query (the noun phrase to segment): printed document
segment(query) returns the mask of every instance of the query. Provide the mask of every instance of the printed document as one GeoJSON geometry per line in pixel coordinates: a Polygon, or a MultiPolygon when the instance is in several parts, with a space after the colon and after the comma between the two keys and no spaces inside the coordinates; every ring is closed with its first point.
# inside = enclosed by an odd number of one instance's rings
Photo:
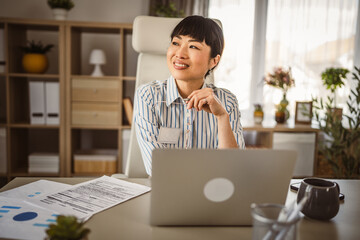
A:
{"type": "Polygon", "coordinates": [[[44,209],[31,204],[29,204],[24,201],[17,199],[0,196],[0,239],[28,239],[33,240],[44,239],[46,236],[45,230],[48,228],[49,224],[56,222],[57,213],[53,211],[44,209]]]}
{"type": "Polygon", "coordinates": [[[82,220],[86,220],[95,214],[130,199],[150,191],[151,188],[143,185],[137,184],[122,180],[106,176],[104,176],[99,178],[75,185],[65,190],[32,199],[26,199],[41,207],[55,211],[65,215],[74,215],[82,220]]]}

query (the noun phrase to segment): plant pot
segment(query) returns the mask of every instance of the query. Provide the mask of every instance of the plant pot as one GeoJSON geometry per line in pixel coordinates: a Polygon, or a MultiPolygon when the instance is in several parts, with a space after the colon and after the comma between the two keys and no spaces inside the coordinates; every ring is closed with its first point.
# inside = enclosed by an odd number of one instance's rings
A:
{"type": "Polygon", "coordinates": [[[331,108],[331,114],[333,118],[334,121],[341,121],[342,119],[342,108],[331,108]]]}
{"type": "Polygon", "coordinates": [[[276,111],[275,116],[275,121],[280,124],[284,123],[285,121],[285,112],[283,111],[276,111]]]}
{"type": "Polygon", "coordinates": [[[68,10],[61,8],[54,8],[53,10],[52,8],[54,19],[57,20],[66,20],[67,18],[68,10]]]}
{"type": "Polygon", "coordinates": [[[31,53],[23,55],[22,64],[25,71],[29,73],[43,73],[47,70],[48,66],[48,61],[47,56],[43,54],[38,54],[31,53]]]}

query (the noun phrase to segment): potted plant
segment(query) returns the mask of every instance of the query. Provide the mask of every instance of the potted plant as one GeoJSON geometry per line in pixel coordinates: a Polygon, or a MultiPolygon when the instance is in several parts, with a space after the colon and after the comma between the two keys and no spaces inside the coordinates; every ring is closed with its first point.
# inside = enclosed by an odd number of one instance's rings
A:
{"type": "Polygon", "coordinates": [[[56,220],[56,224],[50,224],[49,228],[46,231],[47,236],[46,240],[83,240],[88,238],[88,234],[91,233],[89,229],[83,227],[84,223],[83,222],[79,222],[77,218],[74,216],[67,216],[59,215],[56,220]]]}
{"type": "Polygon", "coordinates": [[[313,98],[313,115],[319,126],[319,128],[324,135],[324,140],[319,142],[319,152],[323,157],[331,166],[336,177],[341,178],[359,178],[360,147],[360,68],[355,67],[353,78],[357,84],[355,90],[352,90],[350,95],[348,96],[347,105],[350,114],[344,114],[345,120],[335,117],[331,110],[334,105],[334,96],[328,97],[324,100],[319,98],[313,98]]]}
{"type": "Polygon", "coordinates": [[[156,4],[154,9],[155,13],[156,16],[163,17],[170,17],[175,18],[180,17],[184,17],[185,15],[183,10],[177,10],[175,3],[171,1],[165,4],[164,4],[160,2],[156,4]]]}
{"type": "Polygon", "coordinates": [[[321,77],[326,88],[331,90],[331,92],[333,95],[332,100],[333,98],[333,105],[331,109],[328,110],[334,115],[334,117],[342,118],[342,110],[341,108],[337,108],[336,101],[336,90],[337,88],[341,88],[344,84],[343,79],[346,79],[346,76],[349,72],[349,70],[344,68],[328,68],[323,72],[321,73],[321,77]]]}
{"type": "Polygon", "coordinates": [[[47,0],[48,4],[53,11],[54,18],[57,20],[66,20],[68,11],[72,9],[74,6],[74,4],[72,0],[47,0]]]}
{"type": "Polygon", "coordinates": [[[25,53],[22,59],[22,64],[25,71],[29,73],[43,73],[47,70],[48,64],[48,60],[46,55],[45,54],[51,50],[54,46],[53,44],[44,45],[41,41],[37,42],[36,43],[33,39],[32,41],[28,41],[26,46],[20,47],[23,52],[25,53]]]}
{"type": "MultiPolygon", "coordinates": [[[[288,110],[287,109],[288,101],[286,97],[288,89],[294,86],[295,85],[295,81],[292,75],[291,71],[291,67],[289,67],[287,71],[281,67],[275,67],[273,71],[273,73],[268,73],[266,77],[265,78],[265,83],[271,86],[281,89],[283,93],[283,98],[277,107],[277,110],[275,115],[278,115],[280,120],[280,115],[286,114],[285,115],[285,120],[287,120],[288,119],[290,115],[288,110]]],[[[275,116],[276,120],[277,116],[275,116]]],[[[280,123],[279,121],[276,122],[280,123]]]]}

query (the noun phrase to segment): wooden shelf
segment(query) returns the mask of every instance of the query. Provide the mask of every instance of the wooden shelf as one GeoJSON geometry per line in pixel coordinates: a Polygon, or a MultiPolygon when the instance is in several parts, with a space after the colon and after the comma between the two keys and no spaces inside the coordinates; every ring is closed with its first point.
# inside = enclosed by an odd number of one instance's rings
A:
{"type": "Polygon", "coordinates": [[[94,79],[109,80],[118,80],[121,78],[118,76],[106,76],[96,77],[89,75],[72,75],[71,78],[74,79],[74,78],[79,79],[94,79]]]}
{"type": "Polygon", "coordinates": [[[39,78],[43,79],[48,78],[58,79],[59,77],[59,75],[57,74],[39,74],[23,73],[8,73],[9,77],[13,77],[30,78],[39,78]]]}
{"type": "Polygon", "coordinates": [[[122,77],[123,79],[124,80],[131,81],[135,81],[136,79],[136,77],[134,76],[126,76],[122,77]]]}
{"type": "Polygon", "coordinates": [[[0,175],[9,179],[15,177],[41,177],[100,176],[104,174],[74,174],[72,169],[73,163],[73,153],[78,150],[92,147],[117,149],[118,157],[117,166],[122,166],[122,129],[131,129],[128,125],[123,126],[123,114],[122,97],[133,97],[132,86],[136,78],[135,74],[136,64],[135,57],[129,56],[136,53],[129,51],[132,32],[132,23],[111,23],[30,19],[0,17],[0,25],[4,32],[5,59],[7,72],[0,73],[1,91],[1,105],[5,106],[0,113],[0,127],[8,130],[7,135],[10,140],[7,144],[8,152],[7,163],[9,167],[9,173],[0,175]],[[60,123],[56,125],[38,125],[30,124],[29,115],[30,110],[29,97],[29,82],[34,80],[55,82],[59,82],[60,123]],[[45,74],[25,73],[21,65],[23,53],[19,47],[25,45],[27,40],[33,40],[56,45],[48,55],[49,67],[45,74]],[[106,121],[96,123],[85,120],[72,125],[72,107],[74,102],[89,103],[107,104],[111,105],[111,116],[116,115],[116,121],[106,121]],[[28,154],[35,151],[42,152],[57,152],[60,158],[59,173],[27,173],[28,154]],[[101,96],[87,99],[72,99],[72,79],[97,80],[103,80],[107,85],[99,84],[103,91],[101,96]],[[108,62],[102,69],[107,76],[95,77],[90,75],[92,68],[88,64],[88,57],[93,46],[98,42],[103,45],[108,62]],[[108,89],[116,98],[109,99],[108,89]],[[117,89],[112,88],[111,80],[117,85],[117,89]],[[108,123],[113,125],[104,125],[108,123]]]}
{"type": "Polygon", "coordinates": [[[111,175],[115,173],[72,173],[72,175],[70,176],[75,177],[88,177],[86,176],[91,177],[100,177],[104,175],[112,176],[111,175]]]}
{"type": "Polygon", "coordinates": [[[48,19],[45,20],[41,19],[37,19],[19,18],[14,18],[0,17],[0,22],[7,22],[11,24],[23,24],[32,26],[33,25],[41,25],[45,27],[59,26],[60,21],[48,19]]]}
{"type": "Polygon", "coordinates": [[[101,125],[72,125],[71,128],[74,129],[102,129],[113,130],[117,130],[121,129],[121,126],[117,126],[101,125]]]}
{"type": "Polygon", "coordinates": [[[23,123],[15,123],[7,125],[11,128],[23,128],[40,129],[38,128],[43,129],[57,129],[61,126],[57,125],[39,125],[23,123]]]}
{"type": "Polygon", "coordinates": [[[11,176],[14,177],[60,177],[60,174],[58,173],[30,173],[23,171],[15,171],[17,172],[12,172],[11,176]]]}

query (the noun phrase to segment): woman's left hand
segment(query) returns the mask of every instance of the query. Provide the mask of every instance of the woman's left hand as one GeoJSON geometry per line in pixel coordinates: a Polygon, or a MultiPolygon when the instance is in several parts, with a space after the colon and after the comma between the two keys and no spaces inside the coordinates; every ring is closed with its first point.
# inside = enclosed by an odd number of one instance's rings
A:
{"type": "Polygon", "coordinates": [[[189,100],[187,103],[187,109],[195,108],[198,111],[204,110],[205,111],[213,114],[217,117],[227,114],[226,110],[224,108],[221,104],[220,100],[216,96],[211,88],[206,88],[194,91],[188,96],[189,100]]]}

